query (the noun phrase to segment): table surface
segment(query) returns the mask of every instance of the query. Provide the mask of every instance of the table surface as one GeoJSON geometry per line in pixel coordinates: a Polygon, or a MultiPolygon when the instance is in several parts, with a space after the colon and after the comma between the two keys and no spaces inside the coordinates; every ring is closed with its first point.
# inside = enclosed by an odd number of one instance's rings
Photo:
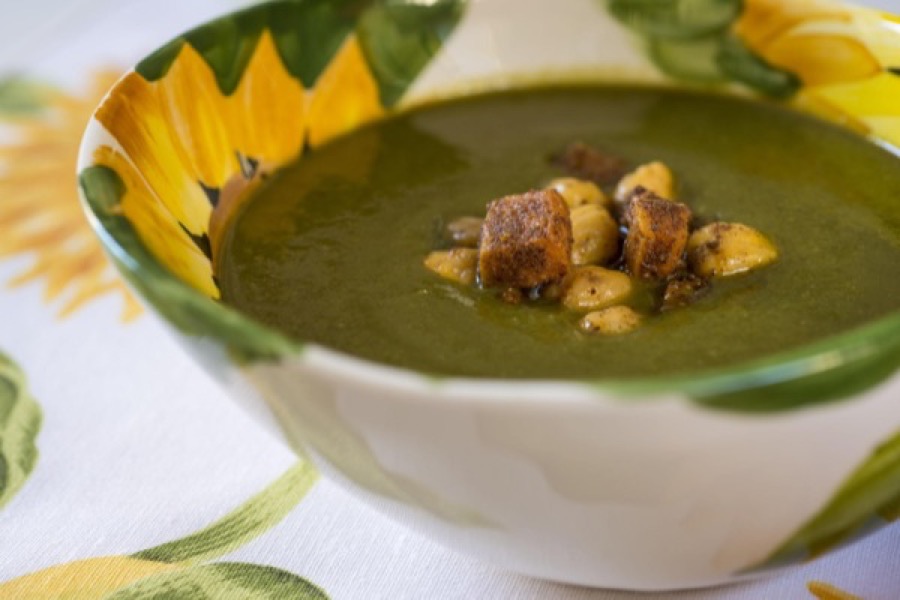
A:
{"type": "MultiPolygon", "coordinates": [[[[445,549],[380,516],[313,471],[277,441],[258,430],[182,350],[164,324],[140,306],[115,275],[80,213],[72,175],[81,130],[106,86],[134,60],[183,29],[240,4],[237,0],[174,2],[33,0],[6,4],[0,26],[0,383],[20,382],[12,387],[0,385],[0,468],[0,515],[0,599],[37,598],[171,597],[200,598],[542,598],[576,600],[643,598],[755,599],[760,598],[900,598],[900,528],[894,526],[820,560],[766,579],[704,591],[642,595],[564,586],[518,576],[445,549]]],[[[880,0],[867,3],[897,9],[897,2],[880,0]]]]}

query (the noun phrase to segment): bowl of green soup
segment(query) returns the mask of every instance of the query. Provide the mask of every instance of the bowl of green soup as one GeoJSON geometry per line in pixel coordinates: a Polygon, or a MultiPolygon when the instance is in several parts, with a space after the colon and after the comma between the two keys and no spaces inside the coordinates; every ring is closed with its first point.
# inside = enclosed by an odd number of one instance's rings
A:
{"type": "Polygon", "coordinates": [[[729,0],[469,0],[281,0],[232,13],[185,33],[153,52],[120,80],[98,108],[85,134],[78,167],[81,195],[94,228],[123,275],[257,420],[362,500],[443,544],[528,575],[576,584],[639,590],[679,589],[731,582],[816,557],[883,526],[900,514],[900,165],[900,19],[868,9],[823,1],[729,0]]]}

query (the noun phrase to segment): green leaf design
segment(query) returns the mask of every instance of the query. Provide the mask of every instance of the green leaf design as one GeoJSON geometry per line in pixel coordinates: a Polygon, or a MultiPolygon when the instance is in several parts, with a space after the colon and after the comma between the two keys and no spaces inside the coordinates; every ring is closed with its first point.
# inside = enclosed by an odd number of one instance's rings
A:
{"type": "Polygon", "coordinates": [[[155,51],[139,62],[135,67],[136,72],[149,81],[155,81],[165,76],[180,52],[185,42],[183,38],[179,37],[169,42],[155,51]]]}
{"type": "Polygon", "coordinates": [[[719,53],[716,59],[723,73],[730,78],[740,82],[758,91],[777,98],[787,98],[794,94],[799,88],[801,84],[798,78],[793,74],[775,67],[769,64],[753,53],[737,38],[733,36],[726,36],[723,40],[719,53]]]}
{"type": "Polygon", "coordinates": [[[383,105],[389,107],[396,103],[425,66],[437,52],[458,23],[464,8],[462,0],[436,0],[432,2],[422,3],[399,0],[387,0],[377,4],[363,14],[356,29],[360,44],[379,86],[380,96],[383,105]]]}
{"type": "Polygon", "coordinates": [[[136,553],[132,558],[170,563],[195,564],[223,555],[247,543],[271,528],[285,517],[309,491],[318,479],[318,473],[309,461],[301,460],[260,493],[223,518],[204,529],[187,537],[136,553]]]}
{"type": "Polygon", "coordinates": [[[268,21],[279,54],[289,73],[300,80],[307,89],[313,87],[320,76],[352,30],[359,15],[371,2],[363,0],[308,0],[304,2],[284,2],[272,4],[269,8],[268,21]]]}
{"type": "Polygon", "coordinates": [[[251,59],[265,24],[265,15],[257,10],[247,10],[228,17],[218,19],[195,29],[185,36],[186,41],[200,54],[214,72],[218,86],[223,94],[230,95],[236,90],[244,71],[251,59]]]}
{"type": "Polygon", "coordinates": [[[233,94],[252,56],[263,30],[267,28],[271,31],[278,52],[287,70],[307,87],[312,86],[352,29],[360,12],[371,0],[295,0],[267,3],[241,10],[198,27],[174,39],[136,65],[136,71],[149,81],[155,81],[165,76],[185,43],[190,44],[201,56],[214,72],[220,91],[225,95],[233,94]]]}
{"type": "Polygon", "coordinates": [[[44,109],[53,92],[53,88],[48,85],[34,81],[22,76],[10,76],[0,80],[0,116],[15,116],[35,114],[44,109]]]}
{"type": "Polygon", "coordinates": [[[708,83],[716,83],[728,80],[740,82],[759,92],[778,98],[788,98],[800,88],[800,81],[795,75],[771,65],[748,49],[740,39],[728,33],[729,28],[739,16],[743,6],[741,0],[606,0],[610,13],[622,23],[646,39],[650,58],[662,71],[676,79],[708,83]]]}
{"type": "Polygon", "coordinates": [[[356,29],[360,35],[374,73],[380,84],[384,103],[388,107],[397,100],[437,50],[456,24],[462,12],[464,0],[437,0],[427,3],[404,0],[282,0],[252,7],[215,20],[179,36],[140,62],[136,69],[146,80],[155,81],[165,76],[186,42],[199,53],[214,72],[221,92],[227,96],[234,92],[264,29],[269,29],[284,67],[307,88],[312,88],[348,36],[356,29]]]}
{"type": "Polygon", "coordinates": [[[239,84],[241,77],[251,58],[267,21],[265,7],[253,7],[212,21],[194,29],[168,43],[140,62],[136,67],[136,71],[149,81],[154,81],[165,76],[186,42],[192,46],[212,69],[221,92],[226,95],[233,93],[239,84]]]}
{"type": "Polygon", "coordinates": [[[609,10],[618,20],[641,35],[665,39],[684,39],[707,35],[727,28],[741,12],[742,4],[741,0],[609,0],[608,4],[609,10]]]}
{"type": "Polygon", "coordinates": [[[5,355],[0,352],[0,508],[9,501],[23,485],[35,466],[38,456],[35,440],[40,429],[42,420],[42,414],[39,406],[27,391],[24,373],[5,355]]]}
{"type": "Polygon", "coordinates": [[[649,55],[656,65],[666,73],[674,78],[703,83],[717,83],[725,80],[719,67],[717,60],[720,48],[721,36],[716,35],[686,40],[659,38],[649,40],[649,55]]]}
{"type": "Polygon", "coordinates": [[[844,541],[862,529],[878,512],[895,510],[900,492],[900,432],[874,450],[872,454],[841,486],[826,506],[822,509],[779,549],[772,560],[777,561],[807,551],[816,554],[844,541]]]}
{"type": "Polygon", "coordinates": [[[328,596],[319,588],[305,579],[283,570],[272,567],[232,562],[196,566],[173,572],[167,572],[150,576],[107,596],[105,600],[215,600],[328,600],[328,596]]]}

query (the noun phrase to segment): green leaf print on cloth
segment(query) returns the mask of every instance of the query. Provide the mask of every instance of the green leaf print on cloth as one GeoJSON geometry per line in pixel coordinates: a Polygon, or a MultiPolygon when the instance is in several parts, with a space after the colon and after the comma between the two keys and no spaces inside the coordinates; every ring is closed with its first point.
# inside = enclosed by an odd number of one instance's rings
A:
{"type": "Polygon", "coordinates": [[[5,355],[0,351],[0,508],[11,499],[22,486],[35,466],[38,456],[35,440],[40,429],[42,420],[42,414],[39,406],[27,391],[25,377],[21,370],[5,355]]]}
{"type": "Polygon", "coordinates": [[[178,571],[160,573],[143,579],[108,596],[104,600],[155,600],[163,598],[171,600],[327,600],[328,596],[320,589],[306,580],[291,573],[272,567],[230,562],[192,567],[178,571]]]}
{"type": "Polygon", "coordinates": [[[221,519],[202,530],[186,537],[127,556],[108,556],[84,559],[54,566],[0,584],[0,599],[59,600],[183,599],[266,600],[278,598],[327,600],[327,595],[313,584],[298,576],[273,567],[240,563],[198,564],[232,552],[273,527],[297,505],[318,480],[318,475],[311,463],[301,460],[265,489],[221,519]]]}
{"type": "Polygon", "coordinates": [[[55,91],[52,87],[31,80],[21,76],[10,76],[0,79],[0,117],[15,117],[25,115],[32,115],[43,111],[55,91]]]}
{"type": "Polygon", "coordinates": [[[218,521],[198,532],[181,539],[136,553],[132,558],[170,563],[195,564],[220,556],[245,544],[277,524],[293,509],[312,487],[318,478],[318,474],[309,462],[301,461],[286,472],[259,494],[218,521]]]}

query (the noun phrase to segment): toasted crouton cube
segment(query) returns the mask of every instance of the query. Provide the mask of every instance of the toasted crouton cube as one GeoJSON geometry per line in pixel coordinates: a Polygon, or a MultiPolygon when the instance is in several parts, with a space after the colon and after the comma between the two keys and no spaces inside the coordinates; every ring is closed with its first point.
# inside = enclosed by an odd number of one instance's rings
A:
{"type": "Polygon", "coordinates": [[[562,151],[553,157],[553,162],[571,176],[589,180],[601,185],[611,184],[619,180],[626,173],[626,164],[622,158],[604,152],[580,142],[571,143],[562,151]]]}
{"type": "MultiPolygon", "coordinates": [[[[684,307],[694,303],[705,295],[709,290],[709,280],[687,272],[680,272],[669,278],[664,289],[661,310],[666,311],[684,307]]],[[[690,238],[688,244],[690,248],[690,238]]]]}
{"type": "Polygon", "coordinates": [[[683,267],[685,250],[689,236],[689,224],[692,216],[689,208],[684,204],[664,199],[645,189],[639,187],[634,192],[626,207],[625,214],[625,221],[628,228],[624,250],[626,266],[634,276],[644,279],[664,279],[683,267]]]}
{"type": "Polygon", "coordinates": [[[506,196],[490,203],[482,229],[479,259],[479,269],[482,285],[487,287],[496,286],[530,288],[561,279],[568,273],[571,264],[572,232],[569,210],[563,198],[553,189],[531,191],[520,195],[506,196]]]}

